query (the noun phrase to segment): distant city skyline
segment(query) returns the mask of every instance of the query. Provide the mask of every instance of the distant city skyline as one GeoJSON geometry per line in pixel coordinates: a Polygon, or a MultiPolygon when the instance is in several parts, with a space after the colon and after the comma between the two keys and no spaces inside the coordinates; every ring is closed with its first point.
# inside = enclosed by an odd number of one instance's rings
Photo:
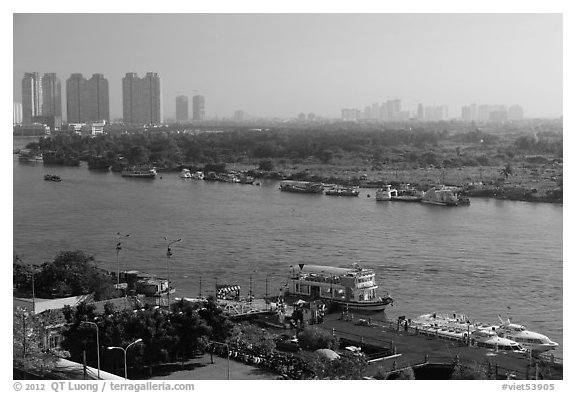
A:
{"type": "Polygon", "coordinates": [[[63,81],[73,73],[102,74],[110,83],[110,118],[122,118],[122,79],[127,72],[158,73],[162,81],[163,117],[175,118],[175,97],[201,95],[211,104],[206,108],[205,119],[231,117],[237,110],[258,117],[295,118],[300,113],[314,113],[319,117],[339,118],[342,108],[363,108],[367,105],[400,99],[404,108],[416,113],[418,106],[449,106],[450,117],[459,118],[461,108],[472,103],[523,107],[525,118],[562,116],[563,93],[562,56],[562,14],[14,14],[14,44],[13,92],[14,102],[22,102],[21,82],[25,72],[54,73],[63,81]],[[74,48],[74,56],[68,56],[68,48],[74,48]]]}

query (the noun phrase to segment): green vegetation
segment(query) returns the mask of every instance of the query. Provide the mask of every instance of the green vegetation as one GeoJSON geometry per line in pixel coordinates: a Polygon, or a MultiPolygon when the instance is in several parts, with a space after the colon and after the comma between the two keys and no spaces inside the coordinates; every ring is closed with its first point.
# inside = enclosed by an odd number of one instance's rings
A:
{"type": "Polygon", "coordinates": [[[28,312],[19,308],[15,308],[13,315],[13,366],[21,370],[41,375],[48,373],[54,368],[56,361],[60,357],[67,357],[70,355],[66,351],[58,350],[54,350],[46,351],[44,343],[44,322],[40,316],[28,312]]]}
{"type": "MultiPolygon", "coordinates": [[[[147,306],[139,310],[115,310],[111,304],[106,305],[103,315],[98,315],[94,305],[84,303],[73,309],[68,307],[63,310],[67,324],[62,345],[69,353],[73,361],[82,362],[83,351],[86,351],[87,363],[93,366],[97,365],[96,338],[93,326],[82,322],[93,322],[98,326],[100,347],[102,353],[109,347],[125,347],[140,338],[142,342],[130,348],[127,354],[128,363],[133,370],[146,370],[152,375],[154,367],[168,363],[183,361],[204,352],[211,340],[226,339],[231,336],[233,324],[222,313],[213,299],[209,299],[207,303],[202,306],[183,301],[173,304],[170,313],[160,308],[147,306]]],[[[122,375],[123,371],[123,354],[118,351],[101,357],[101,368],[122,375]]]]}
{"type": "Polygon", "coordinates": [[[82,251],[61,251],[52,262],[47,262],[39,266],[25,265],[18,256],[14,256],[13,267],[13,280],[14,286],[21,294],[31,296],[32,292],[32,280],[34,280],[35,297],[46,298],[52,298],[93,294],[95,300],[111,299],[114,295],[113,278],[104,270],[97,267],[94,258],[82,251]]]}
{"type": "Polygon", "coordinates": [[[330,349],[334,350],[338,348],[339,343],[338,339],[327,331],[321,328],[314,326],[307,326],[297,335],[298,341],[301,348],[306,350],[313,351],[319,349],[330,349]]]}

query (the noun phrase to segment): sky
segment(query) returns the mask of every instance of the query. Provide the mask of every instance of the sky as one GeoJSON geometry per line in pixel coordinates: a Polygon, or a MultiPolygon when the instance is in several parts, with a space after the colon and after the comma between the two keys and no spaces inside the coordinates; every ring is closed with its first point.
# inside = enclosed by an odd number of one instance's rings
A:
{"type": "Polygon", "coordinates": [[[326,117],[339,117],[341,108],[359,108],[397,98],[402,99],[403,109],[414,111],[418,103],[425,105],[449,105],[451,117],[459,115],[461,106],[471,103],[484,104],[522,105],[526,117],[557,117],[562,115],[562,14],[394,14],[374,13],[312,14],[256,13],[202,14],[73,14],[69,13],[13,15],[13,101],[20,102],[23,72],[56,72],[62,83],[63,96],[69,74],[79,72],[88,78],[94,73],[103,73],[110,85],[111,117],[121,117],[121,81],[126,72],[137,72],[140,77],[147,72],[158,72],[161,78],[164,117],[174,117],[176,95],[205,95],[207,117],[231,117],[234,111],[241,110],[253,116],[278,117],[296,117],[300,111],[326,117]]]}

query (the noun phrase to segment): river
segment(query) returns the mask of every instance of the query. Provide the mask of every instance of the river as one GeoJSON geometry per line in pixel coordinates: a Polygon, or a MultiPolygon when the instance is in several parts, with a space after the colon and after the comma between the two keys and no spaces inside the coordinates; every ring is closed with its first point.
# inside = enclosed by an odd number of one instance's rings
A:
{"type": "MultiPolygon", "coordinates": [[[[373,190],[363,189],[357,198],[334,197],[280,192],[276,181],[262,181],[261,186],[209,182],[180,179],[177,173],[162,173],[154,180],[122,178],[119,173],[89,171],[84,163],[79,167],[50,167],[40,164],[19,163],[16,154],[13,158],[13,251],[27,263],[37,264],[52,260],[60,250],[83,250],[95,256],[101,267],[115,271],[117,267],[116,233],[131,234],[124,241],[118,260],[121,270],[134,269],[166,276],[167,270],[165,235],[170,240],[183,239],[173,245],[170,263],[171,280],[177,291],[174,296],[212,295],[216,283],[239,284],[246,295],[251,285],[254,295],[272,294],[285,284],[292,266],[302,263],[348,267],[355,262],[375,269],[381,289],[389,291],[396,302],[385,312],[391,319],[404,314],[408,319],[427,312],[464,313],[476,321],[497,322],[497,314],[508,316],[562,344],[563,324],[563,205],[472,198],[470,206],[455,208],[396,202],[375,202],[373,190]],[[59,183],[42,180],[45,173],[55,173],[64,179],[59,183]]],[[[561,346],[555,355],[563,356],[561,346]]]]}

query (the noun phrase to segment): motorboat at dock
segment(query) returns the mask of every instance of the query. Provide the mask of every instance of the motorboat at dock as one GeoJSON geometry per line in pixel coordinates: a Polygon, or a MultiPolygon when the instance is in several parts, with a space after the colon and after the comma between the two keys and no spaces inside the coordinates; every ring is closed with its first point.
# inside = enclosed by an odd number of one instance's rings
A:
{"type": "Polygon", "coordinates": [[[191,179],[192,177],[192,175],[189,169],[185,168],[183,168],[179,175],[180,178],[187,179],[191,179]]]}
{"type": "Polygon", "coordinates": [[[469,199],[460,195],[461,189],[457,187],[441,185],[436,187],[432,188],[425,192],[421,200],[422,203],[444,206],[456,206],[469,205],[470,203],[469,199]]]}
{"type": "Polygon", "coordinates": [[[391,201],[415,202],[421,202],[424,195],[424,192],[416,189],[408,184],[404,185],[404,186],[397,189],[395,194],[391,194],[391,201]]]}
{"type": "Polygon", "coordinates": [[[325,191],[325,195],[332,196],[349,196],[356,197],[358,196],[360,192],[358,187],[351,187],[335,186],[330,188],[325,191]]]}
{"type": "Polygon", "coordinates": [[[324,189],[322,183],[311,182],[305,181],[301,181],[285,180],[280,183],[280,190],[283,191],[301,193],[322,193],[324,189]]]}
{"type": "Polygon", "coordinates": [[[394,196],[395,198],[398,194],[396,189],[391,188],[391,185],[387,185],[382,188],[380,188],[376,191],[376,195],[375,197],[376,201],[391,201],[394,196]]]}
{"type": "MultiPolygon", "coordinates": [[[[506,322],[499,315],[500,324],[493,324],[481,323],[473,321],[467,316],[463,314],[446,314],[433,313],[421,315],[410,322],[412,326],[417,326],[421,329],[425,328],[451,330],[465,333],[472,338],[474,333],[478,336],[483,332],[488,332],[491,337],[495,335],[501,339],[510,340],[535,354],[538,354],[556,348],[558,344],[542,334],[526,330],[526,328],[522,325],[511,323],[509,318],[506,322]]],[[[499,345],[503,345],[501,341],[499,345]]]]}
{"type": "Polygon", "coordinates": [[[387,305],[393,303],[393,300],[387,292],[381,296],[377,292],[378,287],[375,280],[375,273],[373,269],[363,268],[356,264],[348,268],[302,264],[298,264],[300,270],[292,274],[290,287],[288,293],[297,297],[309,300],[319,300],[334,304],[347,309],[369,311],[383,311],[387,305]]]}

